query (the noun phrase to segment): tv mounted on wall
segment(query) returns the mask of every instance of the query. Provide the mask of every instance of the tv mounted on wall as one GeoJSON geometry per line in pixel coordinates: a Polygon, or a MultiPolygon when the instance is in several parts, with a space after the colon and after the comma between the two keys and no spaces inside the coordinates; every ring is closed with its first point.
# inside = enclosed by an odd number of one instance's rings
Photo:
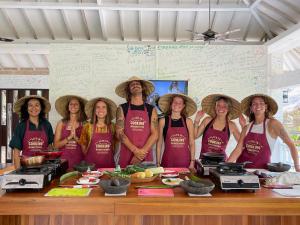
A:
{"type": "Polygon", "coordinates": [[[160,97],[165,94],[175,93],[179,93],[188,95],[188,81],[184,80],[150,80],[154,85],[155,86],[155,90],[153,92],[148,98],[147,102],[150,104],[151,104],[156,107],[159,117],[163,116],[163,115],[158,106],[158,102],[159,98],[160,97]]]}

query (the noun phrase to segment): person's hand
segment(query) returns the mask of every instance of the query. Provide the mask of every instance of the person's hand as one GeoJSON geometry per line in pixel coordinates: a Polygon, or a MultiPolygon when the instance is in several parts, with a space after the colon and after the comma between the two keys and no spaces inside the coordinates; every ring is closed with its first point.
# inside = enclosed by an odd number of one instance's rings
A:
{"type": "Polygon", "coordinates": [[[141,163],[142,160],[139,159],[135,156],[134,156],[131,161],[130,163],[131,165],[135,165],[141,163]]]}
{"type": "Polygon", "coordinates": [[[189,168],[190,172],[192,173],[196,173],[195,165],[195,161],[192,160],[190,163],[189,168]]]}
{"type": "Polygon", "coordinates": [[[139,159],[139,160],[143,160],[146,156],[147,155],[147,151],[142,148],[136,148],[134,152],[133,152],[135,157],[139,159]]]}
{"type": "Polygon", "coordinates": [[[195,124],[198,124],[205,114],[206,113],[202,110],[199,110],[196,114],[195,120],[195,124]]]}
{"type": "Polygon", "coordinates": [[[241,114],[239,117],[239,122],[242,128],[245,127],[245,126],[247,122],[244,116],[241,114]]]}

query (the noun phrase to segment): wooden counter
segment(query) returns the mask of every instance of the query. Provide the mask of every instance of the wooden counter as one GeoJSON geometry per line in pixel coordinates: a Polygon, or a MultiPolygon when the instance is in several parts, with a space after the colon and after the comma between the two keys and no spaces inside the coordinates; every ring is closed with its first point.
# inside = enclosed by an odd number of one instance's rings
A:
{"type": "Polygon", "coordinates": [[[50,187],[40,192],[30,192],[26,193],[22,192],[4,193],[0,199],[0,214],[5,216],[1,216],[0,221],[0,225],[14,225],[18,224],[35,225],[111,225],[182,225],[249,225],[300,225],[300,199],[283,197],[274,193],[270,190],[263,188],[255,193],[242,192],[228,193],[224,193],[216,188],[212,193],[213,197],[188,197],[180,187],[174,189],[175,197],[163,197],[159,198],[149,197],[138,197],[134,183],[130,188],[126,197],[104,197],[102,189],[98,188],[94,189],[89,197],[65,198],[44,197],[44,195],[50,188],[50,187]]]}

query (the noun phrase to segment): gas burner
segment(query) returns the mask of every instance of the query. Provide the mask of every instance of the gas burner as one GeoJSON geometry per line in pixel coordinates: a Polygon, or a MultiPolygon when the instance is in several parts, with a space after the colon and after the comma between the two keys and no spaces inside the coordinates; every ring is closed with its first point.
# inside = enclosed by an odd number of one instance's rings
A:
{"type": "Polygon", "coordinates": [[[202,159],[201,161],[202,165],[213,165],[217,166],[219,163],[220,162],[206,159],[202,159]]]}
{"type": "Polygon", "coordinates": [[[217,169],[219,173],[226,175],[233,175],[231,176],[238,175],[242,175],[246,174],[247,171],[244,169],[237,168],[223,167],[218,167],[217,169]]]}
{"type": "Polygon", "coordinates": [[[36,167],[21,167],[20,169],[16,170],[16,174],[37,174],[47,172],[48,168],[44,166],[38,166],[36,167]]]}

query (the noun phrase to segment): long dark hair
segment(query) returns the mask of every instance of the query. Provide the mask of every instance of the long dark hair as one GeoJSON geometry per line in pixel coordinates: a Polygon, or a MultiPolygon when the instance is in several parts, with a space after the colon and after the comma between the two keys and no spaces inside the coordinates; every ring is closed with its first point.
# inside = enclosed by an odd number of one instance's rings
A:
{"type": "MultiPolygon", "coordinates": [[[[147,100],[148,94],[147,96],[145,89],[146,91],[146,88],[144,82],[140,81],[136,81],[139,82],[141,84],[142,90],[142,98],[144,102],[147,100]]],[[[127,85],[125,90],[126,94],[126,101],[130,103],[131,98],[132,94],[131,94],[129,86],[131,82],[129,82],[128,85],[127,85]]]]}
{"type": "Polygon", "coordinates": [[[186,106],[186,102],[185,98],[181,97],[183,96],[178,95],[174,95],[171,99],[170,101],[169,108],[166,114],[167,115],[171,116],[172,111],[171,106],[173,102],[175,97],[178,97],[182,99],[185,106],[182,110],[181,113],[180,113],[183,118],[186,118],[187,116],[186,106]]]}
{"type": "Polygon", "coordinates": [[[41,106],[41,110],[39,114],[39,119],[45,119],[46,117],[45,109],[45,105],[43,101],[44,100],[42,100],[38,98],[33,98],[35,97],[26,99],[24,103],[21,107],[21,112],[20,110],[21,116],[20,114],[21,118],[21,121],[25,121],[29,119],[28,106],[28,102],[33,99],[38,100],[41,106]]]}
{"type": "Polygon", "coordinates": [[[265,119],[270,119],[271,117],[269,113],[268,108],[269,107],[267,99],[263,96],[256,96],[252,98],[249,102],[249,122],[255,121],[255,116],[253,112],[251,110],[252,102],[255,97],[259,97],[259,98],[263,99],[263,100],[266,105],[265,115],[265,119]]]}
{"type": "Polygon", "coordinates": [[[76,99],[79,103],[80,108],[79,109],[77,121],[79,122],[83,122],[86,121],[87,117],[85,113],[84,112],[84,106],[83,102],[78,99],[79,98],[73,97],[75,98],[71,98],[66,105],[66,109],[65,107],[66,112],[68,112],[65,118],[62,119],[63,122],[66,122],[70,120],[70,116],[69,105],[71,101],[71,100],[76,99]]]}
{"type": "Polygon", "coordinates": [[[107,104],[104,100],[100,99],[96,101],[93,107],[92,116],[90,122],[92,124],[96,124],[97,122],[97,117],[95,112],[96,106],[96,104],[100,101],[106,104],[107,110],[107,114],[105,118],[105,123],[107,126],[111,124],[111,121],[113,117],[111,114],[111,110],[109,104],[107,104]]]}
{"type": "Polygon", "coordinates": [[[226,115],[226,118],[227,120],[232,109],[232,104],[231,100],[223,96],[220,96],[216,98],[214,107],[215,115],[216,115],[215,118],[217,115],[215,110],[216,104],[217,102],[221,100],[225,101],[225,103],[226,103],[228,107],[228,111],[226,115]]]}

